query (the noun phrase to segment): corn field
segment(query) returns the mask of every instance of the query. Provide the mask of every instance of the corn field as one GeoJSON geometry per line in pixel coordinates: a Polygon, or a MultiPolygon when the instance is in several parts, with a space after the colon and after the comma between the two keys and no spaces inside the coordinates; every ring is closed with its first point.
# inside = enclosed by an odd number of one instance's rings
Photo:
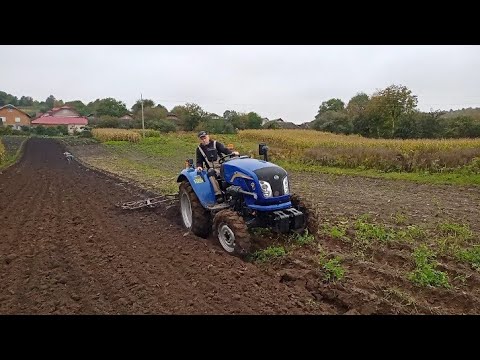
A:
{"type": "Polygon", "coordinates": [[[136,143],[140,141],[141,136],[138,132],[130,130],[122,129],[99,128],[101,129],[93,129],[92,134],[95,138],[102,142],[111,141],[127,141],[136,143]]]}
{"type": "Polygon", "coordinates": [[[239,132],[238,137],[246,141],[266,142],[270,147],[272,156],[285,160],[292,160],[315,165],[355,168],[375,169],[385,171],[425,171],[438,172],[449,171],[464,167],[470,172],[480,173],[480,139],[412,139],[406,140],[374,139],[366,138],[356,135],[341,135],[309,130],[247,130],[239,132]]]}

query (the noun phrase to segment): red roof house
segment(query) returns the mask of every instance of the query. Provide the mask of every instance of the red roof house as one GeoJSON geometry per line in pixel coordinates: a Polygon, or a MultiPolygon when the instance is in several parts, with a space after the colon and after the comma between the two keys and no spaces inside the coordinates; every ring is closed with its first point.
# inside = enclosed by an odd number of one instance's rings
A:
{"type": "Polygon", "coordinates": [[[63,106],[59,108],[54,108],[31,121],[32,126],[43,126],[47,127],[58,126],[67,126],[70,134],[74,133],[76,131],[81,131],[84,126],[88,125],[88,119],[82,116],[75,110],[69,106],[63,106]]]}

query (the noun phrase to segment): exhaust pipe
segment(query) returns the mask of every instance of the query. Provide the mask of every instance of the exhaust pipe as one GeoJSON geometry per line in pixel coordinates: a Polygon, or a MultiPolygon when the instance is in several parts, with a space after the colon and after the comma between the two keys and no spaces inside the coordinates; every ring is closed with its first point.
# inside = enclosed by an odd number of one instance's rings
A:
{"type": "Polygon", "coordinates": [[[268,161],[268,146],[264,143],[260,143],[259,146],[259,155],[263,155],[264,157],[264,161],[268,161]]]}

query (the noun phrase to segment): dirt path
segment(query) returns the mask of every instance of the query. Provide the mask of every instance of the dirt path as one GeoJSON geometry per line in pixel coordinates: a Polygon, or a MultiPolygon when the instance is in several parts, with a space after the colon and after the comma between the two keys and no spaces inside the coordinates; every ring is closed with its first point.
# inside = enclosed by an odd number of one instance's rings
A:
{"type": "Polygon", "coordinates": [[[216,244],[185,233],[173,218],[163,210],[136,212],[126,212],[116,208],[115,204],[144,196],[141,191],[104,175],[87,169],[75,162],[67,163],[63,157],[61,146],[52,140],[33,138],[27,143],[22,161],[0,174],[0,314],[264,314],[336,313],[328,304],[311,306],[312,294],[303,287],[293,287],[283,283],[277,274],[266,273],[255,265],[227,255],[216,244]]]}

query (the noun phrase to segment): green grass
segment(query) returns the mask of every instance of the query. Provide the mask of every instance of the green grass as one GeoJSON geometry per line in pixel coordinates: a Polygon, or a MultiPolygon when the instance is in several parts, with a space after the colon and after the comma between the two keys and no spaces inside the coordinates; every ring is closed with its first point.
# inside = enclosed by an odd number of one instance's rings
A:
{"type": "Polygon", "coordinates": [[[304,246],[312,243],[316,240],[315,239],[314,235],[309,233],[307,229],[302,233],[300,234],[298,233],[290,235],[289,240],[289,242],[293,243],[295,245],[304,246]]]}
{"type": "Polygon", "coordinates": [[[339,281],[343,279],[345,275],[345,270],[341,264],[341,258],[337,256],[327,261],[320,257],[319,263],[322,267],[325,273],[324,280],[328,282],[334,282],[339,281]]]}
{"type": "MultiPolygon", "coordinates": [[[[458,170],[457,172],[441,173],[417,172],[386,172],[370,169],[358,169],[334,167],[307,164],[298,159],[284,160],[273,157],[268,159],[289,171],[298,171],[339,175],[360,176],[395,180],[402,180],[433,184],[479,185],[480,185],[480,174],[472,174],[458,170]]],[[[148,137],[137,143],[132,143],[124,141],[109,141],[104,144],[120,153],[126,153],[133,152],[150,157],[156,157],[160,161],[168,159],[180,169],[185,159],[191,158],[195,159],[195,152],[198,141],[194,133],[173,133],[163,134],[159,137],[148,137]]],[[[220,134],[211,136],[225,144],[233,144],[235,149],[242,154],[246,154],[256,158],[261,158],[258,154],[258,142],[231,134],[220,134]]]]}
{"type": "Polygon", "coordinates": [[[450,288],[449,279],[446,273],[436,269],[437,264],[435,260],[436,254],[424,245],[421,245],[414,250],[413,256],[416,268],[408,274],[408,279],[418,285],[424,287],[429,286],[450,288]]]}
{"type": "Polygon", "coordinates": [[[0,161],[0,170],[8,167],[18,161],[22,154],[24,146],[29,136],[14,136],[6,135],[1,137],[0,139],[4,144],[6,151],[5,155],[0,161]]]}
{"type": "Polygon", "coordinates": [[[322,227],[322,233],[326,235],[335,239],[344,240],[348,240],[347,235],[348,223],[340,223],[335,225],[331,225],[327,223],[324,223],[322,227]]]}
{"type": "Polygon", "coordinates": [[[480,246],[476,245],[478,246],[474,246],[471,248],[462,250],[458,252],[457,258],[466,262],[470,264],[475,270],[480,271],[480,246]]]}
{"type": "Polygon", "coordinates": [[[271,246],[263,250],[259,250],[255,252],[251,255],[251,259],[257,262],[264,263],[262,262],[267,262],[271,261],[275,259],[281,258],[287,255],[287,253],[284,247],[282,246],[271,246]]]}
{"type": "Polygon", "coordinates": [[[454,257],[458,258],[460,253],[465,246],[471,243],[474,238],[473,232],[470,229],[468,225],[464,224],[459,224],[452,222],[443,222],[437,225],[438,234],[434,238],[435,244],[440,254],[445,255],[451,255],[454,257]]]}
{"type": "Polygon", "coordinates": [[[395,239],[396,235],[395,231],[389,229],[385,226],[381,224],[375,224],[369,221],[366,216],[361,216],[355,223],[355,238],[359,241],[364,244],[370,244],[374,242],[387,243],[395,239]]]}
{"type": "Polygon", "coordinates": [[[458,238],[460,241],[465,242],[469,241],[473,236],[472,232],[467,224],[460,224],[448,222],[444,222],[439,224],[438,229],[439,227],[440,233],[444,236],[449,236],[458,238]]]}
{"type": "Polygon", "coordinates": [[[110,141],[103,143],[108,147],[116,150],[119,152],[139,152],[149,156],[166,157],[168,158],[177,157],[181,154],[190,155],[195,153],[195,148],[184,139],[176,139],[168,137],[154,138],[156,137],[150,137],[141,140],[139,143],[134,143],[127,141],[110,141]]]}
{"type": "Polygon", "coordinates": [[[426,230],[423,228],[417,225],[410,225],[403,229],[399,230],[396,232],[397,238],[398,240],[402,240],[408,243],[412,243],[415,241],[421,241],[426,239],[428,234],[426,230]]]}
{"type": "Polygon", "coordinates": [[[396,212],[396,213],[391,215],[392,220],[398,225],[405,225],[407,221],[407,215],[401,212],[396,212]]]}

